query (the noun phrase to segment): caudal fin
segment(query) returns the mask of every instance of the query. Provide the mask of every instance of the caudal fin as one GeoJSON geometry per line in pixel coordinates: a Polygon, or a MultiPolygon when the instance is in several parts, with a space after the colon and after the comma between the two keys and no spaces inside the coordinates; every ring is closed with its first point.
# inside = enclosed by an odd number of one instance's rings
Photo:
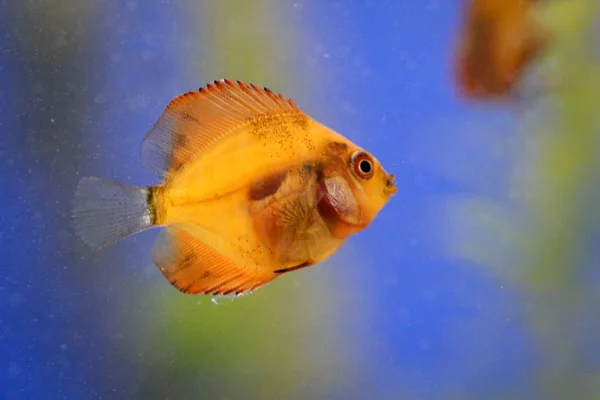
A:
{"type": "Polygon", "coordinates": [[[94,249],[99,249],[114,243],[130,235],[149,228],[153,225],[151,210],[149,203],[149,188],[145,187],[126,185],[93,177],[84,177],[79,182],[75,191],[72,218],[75,230],[78,237],[89,246],[94,249]]]}

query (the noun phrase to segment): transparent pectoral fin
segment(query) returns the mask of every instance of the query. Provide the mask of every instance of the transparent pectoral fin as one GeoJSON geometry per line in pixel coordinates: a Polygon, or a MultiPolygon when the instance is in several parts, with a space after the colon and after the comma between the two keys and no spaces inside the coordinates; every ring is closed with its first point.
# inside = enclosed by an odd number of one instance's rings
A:
{"type": "Polygon", "coordinates": [[[335,213],[342,221],[351,224],[358,224],[360,217],[360,210],[356,199],[348,182],[343,177],[337,176],[325,180],[325,188],[323,200],[335,213]]]}

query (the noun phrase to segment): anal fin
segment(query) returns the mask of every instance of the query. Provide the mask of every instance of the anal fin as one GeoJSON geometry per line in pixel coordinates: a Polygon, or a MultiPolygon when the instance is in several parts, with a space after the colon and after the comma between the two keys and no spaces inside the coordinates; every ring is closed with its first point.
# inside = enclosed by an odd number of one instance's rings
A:
{"type": "Polygon", "coordinates": [[[153,249],[152,256],[154,262],[169,282],[182,292],[190,294],[240,294],[249,290],[253,290],[277,277],[272,271],[264,270],[257,266],[245,266],[237,265],[227,257],[195,237],[181,229],[172,226],[166,228],[160,235],[153,249]]]}

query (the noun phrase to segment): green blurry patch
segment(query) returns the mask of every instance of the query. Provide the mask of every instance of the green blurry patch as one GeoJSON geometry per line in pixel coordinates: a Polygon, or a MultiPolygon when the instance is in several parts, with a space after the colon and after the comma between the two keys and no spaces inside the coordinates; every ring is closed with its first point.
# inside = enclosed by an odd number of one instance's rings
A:
{"type": "Polygon", "coordinates": [[[599,398],[600,392],[596,370],[600,366],[588,357],[591,342],[584,337],[596,337],[600,331],[597,315],[597,284],[591,285],[585,279],[591,269],[598,269],[593,233],[598,231],[598,206],[600,199],[597,176],[600,169],[600,70],[597,57],[599,35],[595,30],[599,21],[598,4],[592,0],[553,0],[540,5],[538,18],[552,32],[552,41],[542,58],[535,63],[543,70],[541,86],[551,89],[546,97],[527,96],[517,117],[518,126],[516,132],[506,132],[506,141],[516,140],[523,144],[513,152],[516,157],[501,170],[510,178],[506,194],[490,197],[480,193],[451,197],[446,204],[446,241],[452,254],[479,264],[522,290],[527,300],[529,326],[539,346],[541,366],[535,371],[538,378],[533,384],[544,398],[599,398]]]}

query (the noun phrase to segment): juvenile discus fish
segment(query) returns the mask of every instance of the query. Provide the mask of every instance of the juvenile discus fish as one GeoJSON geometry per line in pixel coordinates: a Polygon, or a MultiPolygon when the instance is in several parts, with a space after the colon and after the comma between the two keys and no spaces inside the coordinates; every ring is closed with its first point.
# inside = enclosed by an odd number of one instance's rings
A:
{"type": "Polygon", "coordinates": [[[238,81],[220,80],[201,89],[173,98],[141,144],[141,159],[145,166],[162,178],[162,184],[154,186],[131,186],[92,177],[82,178],[76,188],[72,215],[77,235],[92,248],[99,249],[132,234],[154,227],[164,227],[152,251],[152,259],[168,281],[182,292],[193,294],[238,294],[255,289],[283,274],[321,262],[337,251],[348,237],[366,228],[397,190],[393,175],[387,172],[373,155],[305,114],[292,101],[267,89],[238,81]]]}

